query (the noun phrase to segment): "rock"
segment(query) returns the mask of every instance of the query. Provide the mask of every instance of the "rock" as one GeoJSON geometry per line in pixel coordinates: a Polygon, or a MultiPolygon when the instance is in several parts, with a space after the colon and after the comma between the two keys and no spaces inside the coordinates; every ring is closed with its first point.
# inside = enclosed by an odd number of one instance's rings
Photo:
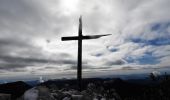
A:
{"type": "Polygon", "coordinates": [[[0,93],[0,100],[11,100],[10,97],[11,99],[11,95],[9,94],[0,93]]]}
{"type": "Polygon", "coordinates": [[[84,95],[74,95],[73,93],[72,98],[74,100],[82,100],[83,96],[84,95]]]}

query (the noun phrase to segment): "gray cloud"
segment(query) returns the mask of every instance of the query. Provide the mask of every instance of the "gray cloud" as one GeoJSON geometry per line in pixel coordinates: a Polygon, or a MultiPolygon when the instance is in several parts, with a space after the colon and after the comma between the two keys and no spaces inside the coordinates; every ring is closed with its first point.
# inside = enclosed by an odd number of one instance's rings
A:
{"type": "Polygon", "coordinates": [[[111,61],[106,62],[106,65],[110,66],[115,65],[121,65],[125,64],[125,61],[120,59],[121,60],[111,61]]]}
{"type": "MultiPolygon", "coordinates": [[[[101,66],[97,67],[92,65],[86,64],[84,65],[82,65],[82,69],[87,71],[96,70],[107,70],[111,68],[112,67],[99,67],[101,66]]],[[[77,66],[76,65],[72,65],[71,67],[64,69],[67,70],[77,70],[77,66]]]]}
{"type": "MultiPolygon", "coordinates": [[[[19,68],[23,69],[23,70],[28,67],[30,66],[34,66],[34,67],[38,66],[39,67],[43,67],[44,65],[48,66],[48,64],[50,64],[60,66],[63,64],[74,65],[76,65],[76,61],[75,60],[67,59],[55,59],[57,60],[53,59],[39,58],[35,58],[29,57],[31,58],[22,57],[6,56],[2,56],[1,54],[0,59],[0,69],[2,70],[13,71],[18,70],[19,72],[19,68]]],[[[62,55],[67,55],[65,54],[61,54],[61,58],[62,57],[63,57],[62,55]]],[[[54,68],[53,66],[52,68],[54,68]]]]}

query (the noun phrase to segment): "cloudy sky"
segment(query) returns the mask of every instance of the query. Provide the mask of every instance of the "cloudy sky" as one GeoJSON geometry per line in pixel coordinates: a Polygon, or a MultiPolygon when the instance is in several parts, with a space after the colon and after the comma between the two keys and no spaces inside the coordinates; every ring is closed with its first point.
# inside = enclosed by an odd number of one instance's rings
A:
{"type": "Polygon", "coordinates": [[[83,23],[83,35],[113,34],[110,36],[94,40],[83,40],[83,73],[91,75],[104,71],[105,73],[117,70],[122,71],[124,70],[149,69],[170,67],[170,61],[169,63],[170,55],[170,0],[0,0],[0,77],[16,77],[25,75],[29,77],[39,75],[76,75],[77,53],[77,41],[61,41],[61,36],[69,36],[78,35],[78,19],[80,15],[82,15],[83,23]]]}

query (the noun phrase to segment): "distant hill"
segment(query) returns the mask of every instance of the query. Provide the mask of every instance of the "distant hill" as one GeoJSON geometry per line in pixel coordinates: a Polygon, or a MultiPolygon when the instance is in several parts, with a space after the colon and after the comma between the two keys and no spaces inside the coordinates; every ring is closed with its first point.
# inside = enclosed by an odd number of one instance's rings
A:
{"type": "Polygon", "coordinates": [[[31,80],[29,81],[25,81],[27,84],[33,87],[39,84],[40,84],[39,80],[31,80]]]}
{"type": "Polygon", "coordinates": [[[0,85],[0,93],[12,94],[11,95],[11,100],[14,100],[19,97],[22,96],[25,91],[31,88],[32,87],[24,82],[20,81],[17,82],[15,82],[3,84],[0,85]]]}

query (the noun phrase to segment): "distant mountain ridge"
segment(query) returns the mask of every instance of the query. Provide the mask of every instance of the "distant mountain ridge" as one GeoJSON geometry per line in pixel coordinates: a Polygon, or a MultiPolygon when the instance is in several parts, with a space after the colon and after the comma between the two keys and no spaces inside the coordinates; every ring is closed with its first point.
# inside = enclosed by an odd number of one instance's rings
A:
{"type": "Polygon", "coordinates": [[[15,82],[3,84],[0,85],[0,93],[12,94],[11,95],[11,100],[14,100],[19,97],[23,95],[25,91],[31,88],[31,86],[26,83],[22,81],[19,81],[15,82]]]}

